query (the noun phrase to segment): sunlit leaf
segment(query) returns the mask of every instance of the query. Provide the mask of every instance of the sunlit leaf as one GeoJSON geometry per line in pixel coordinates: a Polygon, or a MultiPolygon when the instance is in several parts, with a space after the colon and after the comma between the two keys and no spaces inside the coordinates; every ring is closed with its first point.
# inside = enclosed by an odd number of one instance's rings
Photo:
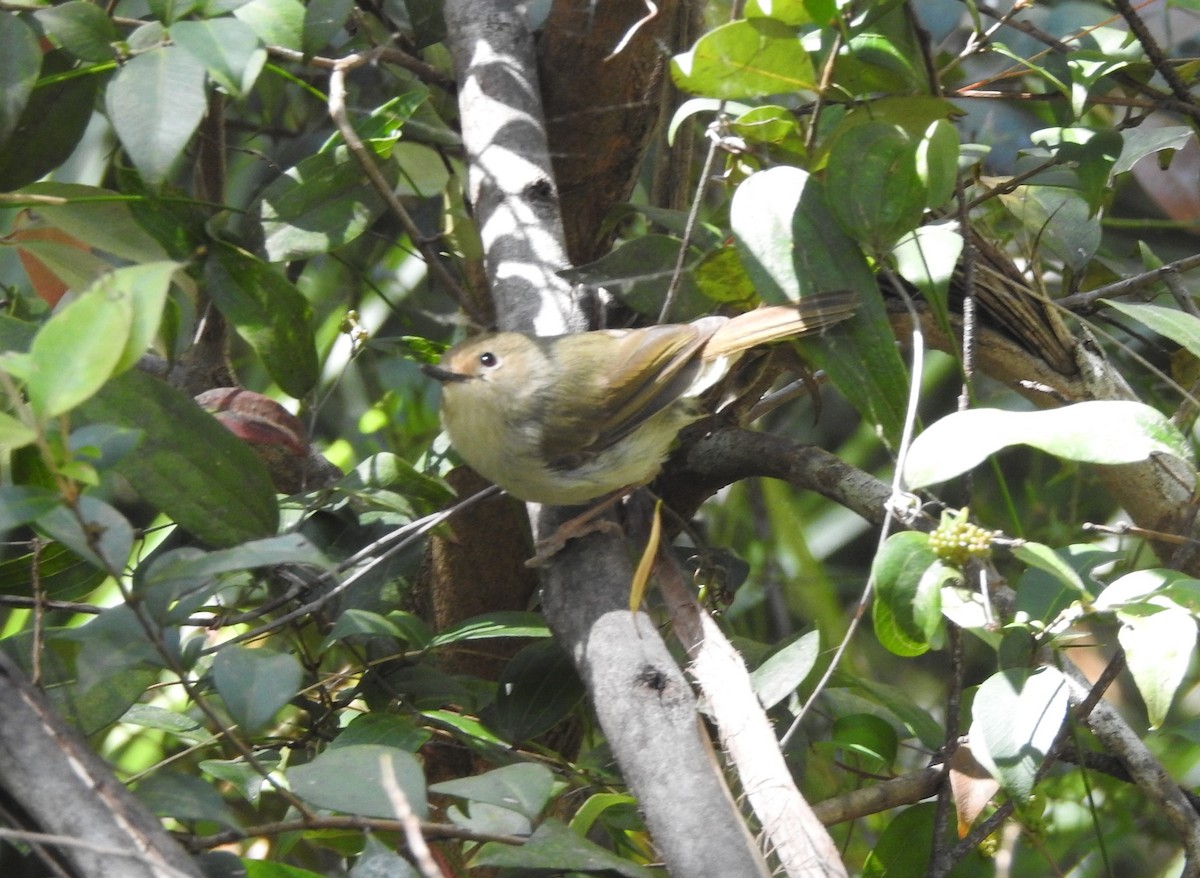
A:
{"type": "Polygon", "coordinates": [[[940,483],[972,469],[992,454],[1011,445],[1025,444],[1066,459],[1099,464],[1131,463],[1148,458],[1154,452],[1190,459],[1190,450],[1176,427],[1158,411],[1140,402],[1117,400],[1083,402],[1051,410],[1018,412],[982,408],[956,412],[936,422],[915,438],[907,457],[904,475],[907,484],[914,488],[940,483]]]}
{"type": "Polygon", "coordinates": [[[969,734],[974,754],[1011,795],[1020,798],[1028,796],[1032,790],[1036,773],[1055,739],[1065,719],[1068,703],[1068,686],[1060,671],[1044,667],[1037,669],[1020,668],[1004,670],[992,676],[980,686],[973,703],[973,719],[969,734]]]}
{"type": "Polygon", "coordinates": [[[1150,727],[1157,728],[1162,725],[1191,664],[1196,648],[1197,630],[1195,617],[1186,610],[1163,600],[1165,607],[1155,602],[1127,608],[1116,613],[1121,626],[1118,630],[1118,639],[1125,652],[1128,667],[1145,704],[1150,727]]]}
{"type": "Polygon", "coordinates": [[[690,93],[720,98],[739,98],[788,93],[815,88],[816,80],[811,59],[802,46],[794,29],[772,19],[743,19],[719,26],[701,37],[690,51],[674,57],[672,64],[672,75],[679,88],[690,93]]]}

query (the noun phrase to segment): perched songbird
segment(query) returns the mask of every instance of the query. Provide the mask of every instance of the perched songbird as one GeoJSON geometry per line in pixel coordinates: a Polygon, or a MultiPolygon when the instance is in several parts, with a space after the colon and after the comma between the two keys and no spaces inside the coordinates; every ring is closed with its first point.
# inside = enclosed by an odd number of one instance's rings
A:
{"type": "Polygon", "coordinates": [[[453,446],[471,467],[522,501],[574,506],[620,489],[647,483],[657,474],[679,431],[705,414],[697,398],[727,374],[744,352],[755,346],[812,333],[851,316],[856,303],[852,293],[830,293],[806,297],[794,305],[768,306],[732,317],[706,316],[690,323],[585,332],[552,337],[534,337],[512,332],[481,334],[448,350],[438,365],[423,368],[443,385],[442,422],[453,446]]]}

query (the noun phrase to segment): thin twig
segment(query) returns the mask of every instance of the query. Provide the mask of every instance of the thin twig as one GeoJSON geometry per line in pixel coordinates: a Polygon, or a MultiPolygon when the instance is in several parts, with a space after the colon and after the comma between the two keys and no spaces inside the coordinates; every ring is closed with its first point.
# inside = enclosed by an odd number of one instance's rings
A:
{"type": "Polygon", "coordinates": [[[347,147],[363,169],[366,175],[413,243],[420,251],[432,276],[480,323],[485,322],[481,316],[472,312],[471,299],[443,262],[438,251],[417,225],[378,166],[372,153],[367,148],[349,121],[346,108],[346,73],[350,70],[377,61],[384,50],[375,50],[354,54],[338,60],[331,69],[329,85],[328,108],[331,117],[346,143],[347,147]]]}
{"type": "Polygon", "coordinates": [[[385,752],[379,755],[380,777],[381,783],[391,806],[403,828],[407,845],[423,878],[442,878],[442,873],[432,856],[428,845],[422,833],[420,822],[415,814],[407,797],[395,778],[391,753],[385,752]]]}

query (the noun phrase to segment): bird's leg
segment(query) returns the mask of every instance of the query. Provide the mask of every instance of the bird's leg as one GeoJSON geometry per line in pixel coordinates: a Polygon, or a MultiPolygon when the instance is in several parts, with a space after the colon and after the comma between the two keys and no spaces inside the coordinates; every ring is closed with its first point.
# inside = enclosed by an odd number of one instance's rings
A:
{"type": "Polygon", "coordinates": [[[568,541],[595,532],[621,532],[621,525],[614,521],[597,517],[638,489],[641,485],[631,485],[616,491],[562,524],[549,537],[537,541],[535,555],[525,562],[527,567],[536,568],[547,562],[564,547],[568,541]]]}

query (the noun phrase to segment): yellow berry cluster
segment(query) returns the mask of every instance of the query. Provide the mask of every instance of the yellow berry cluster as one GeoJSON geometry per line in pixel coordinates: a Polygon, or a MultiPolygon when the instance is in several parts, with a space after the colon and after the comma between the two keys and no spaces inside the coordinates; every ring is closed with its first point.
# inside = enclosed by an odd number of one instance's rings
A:
{"type": "Polygon", "coordinates": [[[985,559],[991,555],[991,544],[996,532],[982,528],[969,521],[969,511],[965,508],[956,512],[944,511],[938,527],[929,534],[929,546],[942,561],[958,566],[963,565],[972,558],[985,559]]]}

